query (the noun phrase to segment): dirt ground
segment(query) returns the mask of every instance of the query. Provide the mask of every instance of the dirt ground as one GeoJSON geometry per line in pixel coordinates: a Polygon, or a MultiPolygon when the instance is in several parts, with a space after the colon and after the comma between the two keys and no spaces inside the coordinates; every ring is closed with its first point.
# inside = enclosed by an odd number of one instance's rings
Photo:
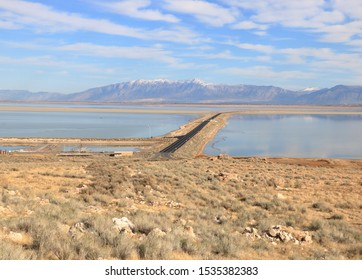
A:
{"type": "Polygon", "coordinates": [[[362,259],[362,161],[332,160],[240,158],[203,156],[192,159],[176,159],[114,158],[104,155],[95,155],[87,158],[73,157],[60,158],[53,155],[25,155],[18,154],[2,156],[0,162],[0,214],[0,258],[5,259],[265,259],[362,259]],[[114,228],[114,218],[126,218],[135,226],[119,230],[114,228]]]}

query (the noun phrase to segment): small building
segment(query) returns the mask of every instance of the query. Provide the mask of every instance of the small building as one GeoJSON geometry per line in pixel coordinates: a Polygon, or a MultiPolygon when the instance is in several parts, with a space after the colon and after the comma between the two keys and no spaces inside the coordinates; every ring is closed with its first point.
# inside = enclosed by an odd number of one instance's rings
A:
{"type": "Polygon", "coordinates": [[[118,157],[126,157],[133,156],[134,152],[132,151],[115,151],[115,152],[111,154],[111,156],[118,157]]]}

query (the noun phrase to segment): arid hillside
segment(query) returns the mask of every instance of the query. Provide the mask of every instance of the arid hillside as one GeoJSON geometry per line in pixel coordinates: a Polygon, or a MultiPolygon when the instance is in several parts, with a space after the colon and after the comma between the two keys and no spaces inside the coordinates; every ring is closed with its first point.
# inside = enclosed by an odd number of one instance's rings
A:
{"type": "Polygon", "coordinates": [[[76,157],[59,157],[50,154],[36,155],[13,154],[0,156],[0,259],[362,259],[362,162],[342,160],[313,160],[213,157],[155,159],[140,157],[115,158],[104,155],[95,155],[86,158],[76,157]]]}

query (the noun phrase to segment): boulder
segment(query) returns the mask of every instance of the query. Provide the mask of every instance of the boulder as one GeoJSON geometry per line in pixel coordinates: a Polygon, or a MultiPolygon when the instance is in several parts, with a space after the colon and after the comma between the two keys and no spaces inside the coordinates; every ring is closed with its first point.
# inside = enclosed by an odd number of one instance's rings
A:
{"type": "Polygon", "coordinates": [[[269,236],[276,238],[277,237],[279,232],[278,231],[277,229],[271,228],[267,231],[267,232],[269,236]]]}
{"type": "Polygon", "coordinates": [[[120,218],[113,218],[112,220],[115,228],[121,232],[128,231],[133,232],[135,228],[135,226],[127,217],[124,217],[120,218]]]}
{"type": "Polygon", "coordinates": [[[312,242],[312,238],[309,233],[309,232],[295,229],[292,227],[287,227],[279,225],[275,225],[271,227],[265,232],[264,236],[273,242],[277,241],[281,241],[285,243],[292,241],[295,244],[311,243],[312,242]]]}
{"type": "Polygon", "coordinates": [[[8,236],[10,240],[16,243],[17,243],[21,242],[23,238],[23,234],[15,232],[10,231],[9,235],[8,236]]]}
{"type": "Polygon", "coordinates": [[[261,237],[259,234],[257,229],[253,227],[247,227],[243,230],[243,234],[245,234],[245,236],[253,240],[258,239],[262,238],[261,237]]]}

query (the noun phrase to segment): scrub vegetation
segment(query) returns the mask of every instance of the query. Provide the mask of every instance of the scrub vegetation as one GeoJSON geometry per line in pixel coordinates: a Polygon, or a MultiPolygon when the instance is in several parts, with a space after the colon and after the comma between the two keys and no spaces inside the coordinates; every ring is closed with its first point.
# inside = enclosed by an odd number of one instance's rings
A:
{"type": "Polygon", "coordinates": [[[362,259],[362,162],[345,160],[321,160],[214,157],[201,156],[196,158],[178,159],[150,159],[138,157],[115,158],[104,155],[95,155],[86,158],[74,157],[61,158],[54,155],[33,155],[14,154],[0,156],[0,259],[164,259],[362,259]]]}

